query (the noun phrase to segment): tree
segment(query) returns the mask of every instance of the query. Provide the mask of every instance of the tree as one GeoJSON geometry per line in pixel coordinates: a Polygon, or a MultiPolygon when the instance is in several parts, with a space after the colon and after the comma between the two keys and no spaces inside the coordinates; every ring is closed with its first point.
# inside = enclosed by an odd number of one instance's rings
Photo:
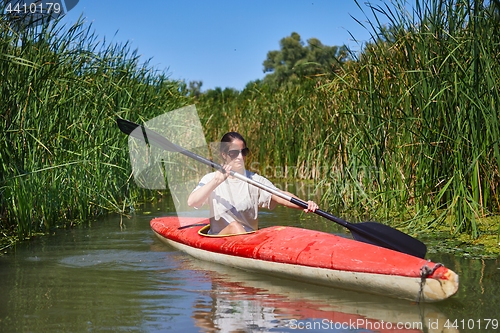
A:
{"type": "Polygon", "coordinates": [[[306,46],[298,33],[294,32],[289,36],[280,40],[280,50],[269,51],[266,59],[263,63],[264,69],[264,73],[268,73],[264,80],[270,83],[274,83],[279,85],[289,81],[292,81],[306,77],[330,75],[340,67],[343,63],[349,59],[349,52],[346,46],[328,46],[324,45],[316,38],[309,38],[306,46]]]}
{"type": "Polygon", "coordinates": [[[189,94],[190,96],[197,97],[201,94],[201,88],[203,84],[203,82],[201,81],[190,81],[189,84],[189,89],[188,87],[189,94]]]}
{"type": "Polygon", "coordinates": [[[227,87],[223,91],[221,87],[217,87],[213,89],[208,89],[202,96],[202,97],[204,101],[211,100],[214,102],[220,103],[224,103],[230,100],[235,98],[239,95],[239,91],[233,88],[229,88],[227,87]]]}

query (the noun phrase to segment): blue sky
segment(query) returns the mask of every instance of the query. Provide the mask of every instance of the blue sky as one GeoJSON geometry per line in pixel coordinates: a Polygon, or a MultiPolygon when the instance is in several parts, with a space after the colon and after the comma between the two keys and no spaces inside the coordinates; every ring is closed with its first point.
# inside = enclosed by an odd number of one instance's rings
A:
{"type": "MultiPolygon", "coordinates": [[[[182,79],[186,81],[203,81],[202,90],[229,87],[241,90],[249,82],[264,77],[262,64],[266,57],[268,51],[279,49],[279,41],[293,32],[299,33],[304,41],[312,37],[318,38],[325,45],[347,45],[354,49],[360,49],[359,43],[369,41],[370,33],[350,16],[366,23],[366,17],[353,0],[231,0],[227,1],[203,0],[184,1],[178,0],[156,1],[138,1],[124,0],[118,1],[80,0],[77,6],[70,11],[63,20],[67,24],[74,23],[81,15],[90,23],[98,36],[116,43],[130,42],[133,49],[137,49],[143,61],[152,58],[151,65],[168,73],[172,79],[182,79]],[[350,33],[357,39],[358,43],[353,40],[350,33]]],[[[371,14],[364,2],[360,1],[362,7],[366,14],[371,14]]],[[[384,5],[382,0],[373,0],[371,4],[384,5]]]]}

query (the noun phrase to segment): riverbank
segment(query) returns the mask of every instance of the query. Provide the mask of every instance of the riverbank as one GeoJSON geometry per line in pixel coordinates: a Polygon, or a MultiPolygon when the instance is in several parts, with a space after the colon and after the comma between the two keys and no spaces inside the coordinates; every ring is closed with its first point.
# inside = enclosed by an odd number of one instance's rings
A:
{"type": "Polygon", "coordinates": [[[476,239],[470,235],[462,233],[451,235],[448,229],[442,227],[434,231],[422,235],[422,240],[428,245],[429,253],[449,253],[460,257],[482,259],[494,259],[500,257],[500,239],[499,235],[500,221],[500,216],[495,216],[482,219],[478,222],[479,230],[479,235],[476,239]]]}
{"type": "MultiPolygon", "coordinates": [[[[409,234],[425,243],[428,248],[428,252],[427,257],[432,257],[433,254],[440,253],[446,253],[454,256],[472,259],[495,259],[500,257],[500,250],[499,225],[500,217],[498,216],[482,219],[478,224],[480,227],[480,235],[476,238],[472,238],[470,235],[464,234],[451,235],[448,228],[441,227],[434,230],[429,230],[416,234],[412,234],[407,230],[401,230],[409,234]]],[[[54,228],[51,232],[35,234],[22,240],[18,237],[14,235],[9,235],[5,232],[0,232],[0,256],[6,253],[17,244],[30,241],[34,238],[47,237],[61,229],[77,228],[86,227],[84,223],[80,225],[68,226],[62,226],[54,228]]],[[[147,215],[151,213],[137,209],[136,212],[143,215],[147,215]]],[[[316,229],[327,232],[332,232],[329,230],[325,230],[320,226],[316,226],[316,229]]],[[[99,219],[92,224],[99,225],[99,219]]],[[[116,214],[111,213],[106,216],[112,216],[116,214]]],[[[316,217],[321,221],[321,217],[316,217]]],[[[302,226],[307,228],[307,225],[302,226]]],[[[101,218],[108,218],[104,216],[101,218]]]]}

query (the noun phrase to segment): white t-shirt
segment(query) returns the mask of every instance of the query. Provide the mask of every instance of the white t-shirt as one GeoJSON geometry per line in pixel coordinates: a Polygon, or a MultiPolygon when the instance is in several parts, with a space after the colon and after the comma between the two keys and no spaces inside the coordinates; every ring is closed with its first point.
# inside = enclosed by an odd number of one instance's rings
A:
{"type": "MultiPolygon", "coordinates": [[[[210,207],[210,234],[217,234],[230,223],[234,221],[240,222],[247,231],[253,231],[258,229],[258,211],[259,207],[273,209],[277,204],[271,200],[272,194],[237,178],[228,177],[225,181],[215,188],[209,196],[204,204],[208,203],[210,207]]],[[[246,170],[245,176],[270,187],[277,189],[268,179],[250,171],[246,170]]],[[[203,177],[194,191],[208,183],[214,178],[215,172],[211,172],[203,177]]]]}

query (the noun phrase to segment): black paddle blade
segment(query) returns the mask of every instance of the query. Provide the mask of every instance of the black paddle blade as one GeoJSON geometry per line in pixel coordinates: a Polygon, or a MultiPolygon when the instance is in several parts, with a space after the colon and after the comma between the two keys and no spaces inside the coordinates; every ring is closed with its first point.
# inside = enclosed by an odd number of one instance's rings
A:
{"type": "Polygon", "coordinates": [[[129,135],[138,127],[140,127],[141,126],[137,124],[124,119],[118,118],[117,117],[116,121],[119,128],[122,132],[128,135],[129,135]]]}
{"type": "Polygon", "coordinates": [[[153,143],[163,149],[169,151],[175,152],[179,152],[183,153],[185,150],[171,142],[161,135],[156,132],[149,129],[142,125],[140,125],[124,119],[117,118],[116,120],[119,128],[123,133],[144,141],[148,144],[153,143]],[[135,130],[141,127],[141,130],[135,130]]]}
{"type": "Polygon", "coordinates": [[[119,128],[123,133],[144,141],[148,144],[150,143],[155,145],[167,151],[177,152],[194,159],[211,167],[217,170],[220,170],[224,172],[222,166],[214,162],[196,154],[189,151],[173,143],[164,137],[160,134],[154,131],[143,126],[121,118],[117,118],[116,120],[119,128]],[[137,128],[141,128],[141,130],[136,130],[137,128]]]}
{"type": "MultiPolygon", "coordinates": [[[[350,223],[323,210],[317,209],[314,213],[343,226],[350,230],[355,240],[386,248],[408,254],[417,257],[424,258],[427,250],[426,245],[414,238],[400,231],[389,226],[374,222],[350,223]]],[[[307,208],[308,204],[302,200],[292,197],[290,201],[295,204],[303,208],[307,208]]]]}
{"type": "Polygon", "coordinates": [[[383,224],[372,222],[363,222],[361,223],[351,224],[350,229],[354,239],[360,241],[371,244],[384,247],[421,258],[425,258],[427,248],[425,244],[418,240],[398,230],[383,224]]]}

